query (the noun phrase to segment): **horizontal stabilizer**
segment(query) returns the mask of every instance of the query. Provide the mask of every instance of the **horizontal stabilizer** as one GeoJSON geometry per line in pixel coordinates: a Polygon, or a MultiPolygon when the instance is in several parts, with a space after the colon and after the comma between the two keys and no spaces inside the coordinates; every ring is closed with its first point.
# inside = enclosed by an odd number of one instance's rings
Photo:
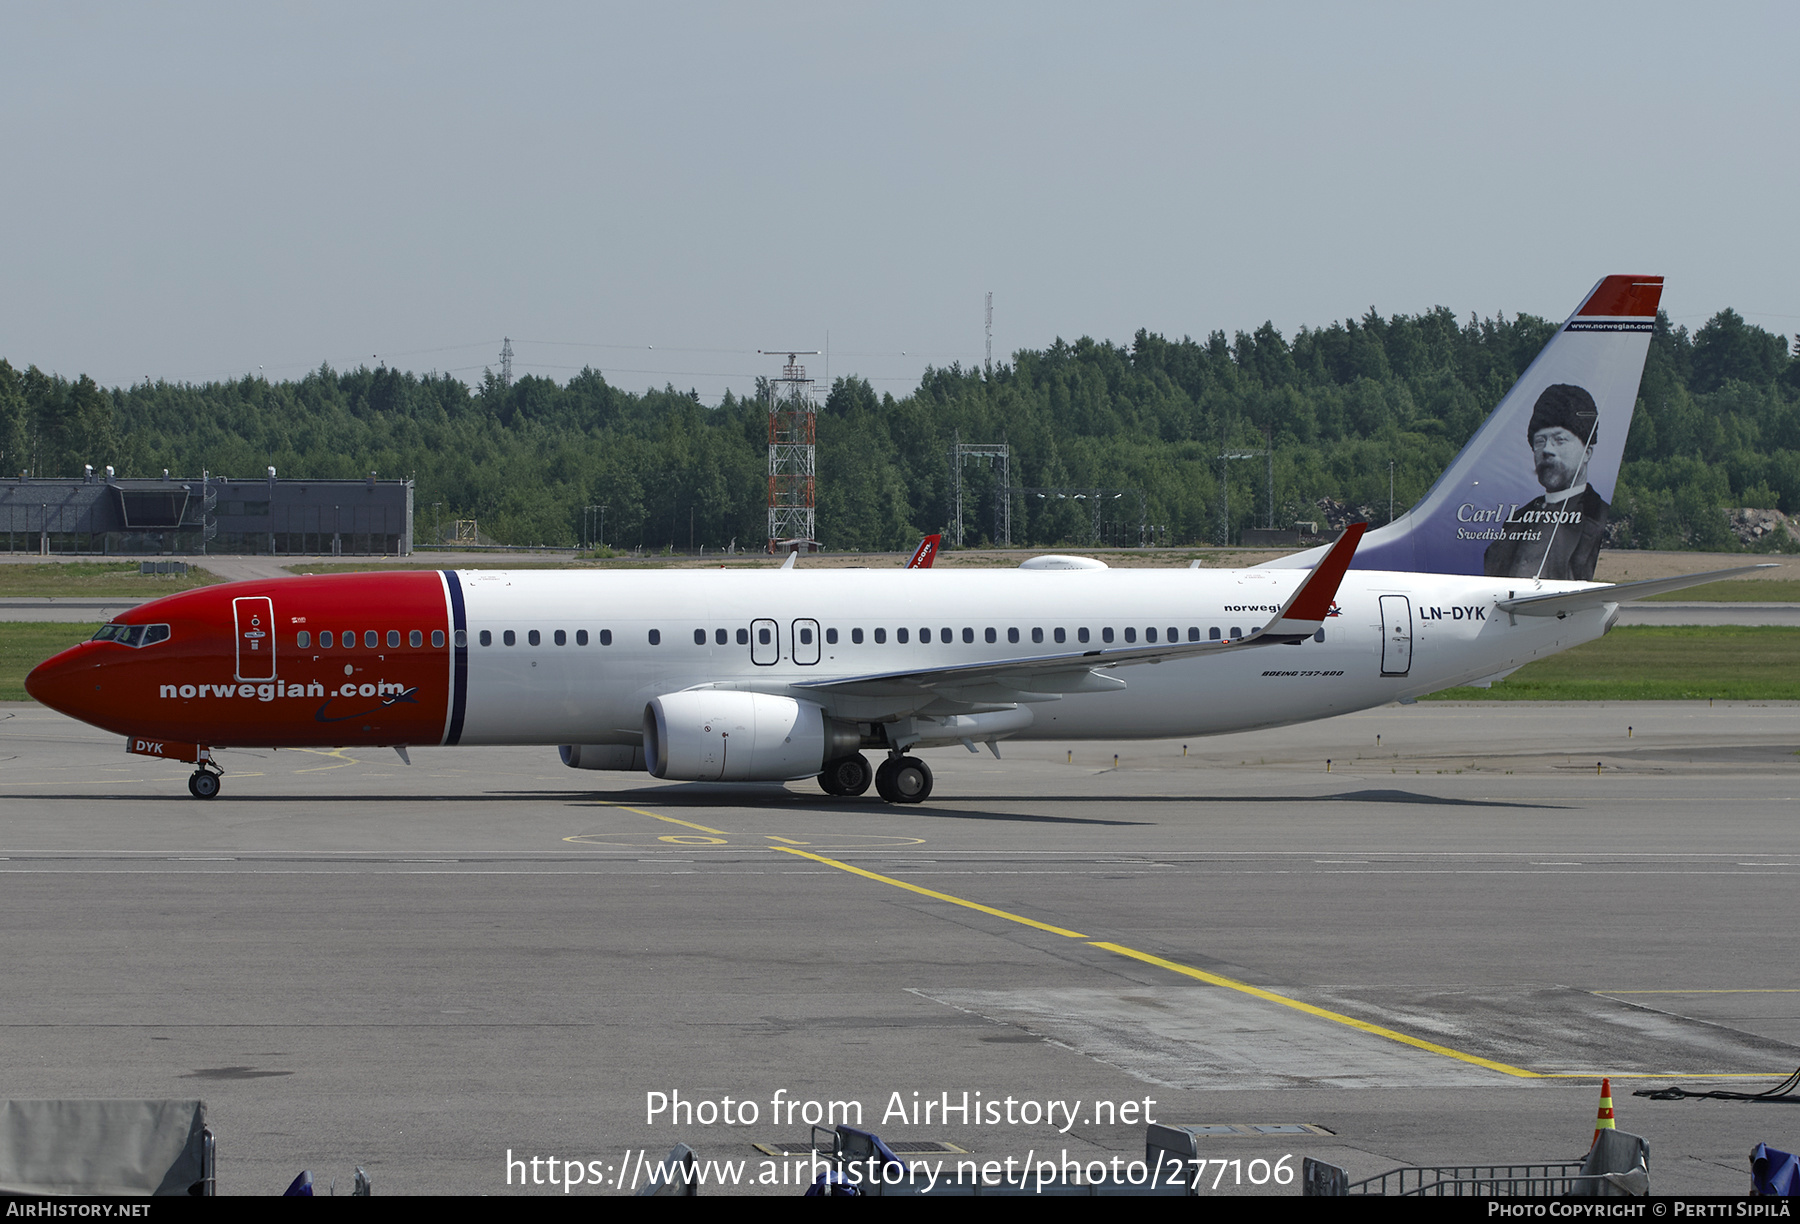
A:
{"type": "Polygon", "coordinates": [[[1579,591],[1528,596],[1496,601],[1497,610],[1516,615],[1539,616],[1563,616],[1569,613],[1648,597],[1696,586],[1764,569],[1777,567],[1775,563],[1764,563],[1716,571],[1612,585],[1598,586],[1579,591]]]}

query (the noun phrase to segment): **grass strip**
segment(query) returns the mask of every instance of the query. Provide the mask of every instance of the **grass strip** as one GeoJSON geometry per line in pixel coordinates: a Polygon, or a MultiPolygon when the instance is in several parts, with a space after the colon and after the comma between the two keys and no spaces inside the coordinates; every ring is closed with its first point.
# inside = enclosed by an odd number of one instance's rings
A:
{"type": "Polygon", "coordinates": [[[147,575],[138,573],[138,561],[121,562],[32,562],[0,565],[0,597],[118,597],[150,599],[214,584],[222,580],[209,572],[191,567],[186,575],[147,575]]]}
{"type": "Polygon", "coordinates": [[[1494,701],[1517,700],[1800,700],[1800,628],[1753,626],[1622,626],[1602,638],[1526,666],[1488,689],[1457,687],[1434,694],[1424,700],[1494,701]]]}
{"type": "Polygon", "coordinates": [[[22,701],[30,699],[24,688],[24,680],[29,671],[43,661],[67,648],[92,637],[98,627],[96,623],[50,622],[0,622],[0,701],[22,701]]]}
{"type": "Polygon", "coordinates": [[[1675,602],[1680,603],[1703,602],[1800,602],[1800,579],[1748,579],[1726,580],[1650,597],[1643,602],[1675,602]]]}

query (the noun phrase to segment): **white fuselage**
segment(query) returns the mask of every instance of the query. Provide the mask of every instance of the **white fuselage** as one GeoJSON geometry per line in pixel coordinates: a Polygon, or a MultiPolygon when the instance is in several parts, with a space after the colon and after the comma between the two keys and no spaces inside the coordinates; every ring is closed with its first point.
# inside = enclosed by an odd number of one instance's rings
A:
{"type": "MultiPolygon", "coordinates": [[[[837,718],[875,722],[918,713],[895,699],[849,696],[807,682],[920,671],[972,663],[1103,651],[1080,665],[1106,669],[1106,652],[1158,641],[1241,637],[1266,623],[1306,575],[1296,570],[887,571],[823,569],[571,574],[539,571],[462,573],[468,632],[468,702],[460,743],[471,744],[637,743],[647,701],[665,694],[705,686],[788,693],[818,703],[837,718]]],[[[1400,700],[1492,676],[1603,635],[1616,612],[1615,604],[1556,617],[1511,617],[1494,609],[1497,598],[1586,588],[1589,584],[1354,570],[1344,578],[1321,641],[1223,651],[1102,671],[1125,687],[1027,700],[1028,724],[1003,736],[1040,739],[1148,738],[1212,734],[1305,721],[1400,700]]]]}

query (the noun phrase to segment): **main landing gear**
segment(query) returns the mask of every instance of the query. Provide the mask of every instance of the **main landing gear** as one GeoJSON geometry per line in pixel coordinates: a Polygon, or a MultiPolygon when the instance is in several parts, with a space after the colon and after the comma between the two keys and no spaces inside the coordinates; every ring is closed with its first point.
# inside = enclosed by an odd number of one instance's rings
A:
{"type": "Polygon", "coordinates": [[[856,753],[827,762],[822,773],[817,777],[821,788],[829,795],[849,797],[859,796],[867,791],[876,776],[865,757],[856,753]]]}
{"type": "Polygon", "coordinates": [[[877,769],[872,770],[866,758],[858,753],[828,761],[818,779],[821,788],[829,795],[851,797],[864,794],[872,782],[881,798],[890,803],[919,803],[929,797],[933,786],[933,776],[928,766],[919,758],[908,755],[889,756],[877,769]]]}
{"type": "Polygon", "coordinates": [[[188,789],[195,798],[211,800],[220,793],[222,772],[207,762],[203,762],[189,778],[188,789]]]}
{"type": "Polygon", "coordinates": [[[924,761],[914,756],[891,756],[875,772],[875,786],[881,797],[891,803],[919,803],[928,798],[933,788],[933,775],[924,761]]]}

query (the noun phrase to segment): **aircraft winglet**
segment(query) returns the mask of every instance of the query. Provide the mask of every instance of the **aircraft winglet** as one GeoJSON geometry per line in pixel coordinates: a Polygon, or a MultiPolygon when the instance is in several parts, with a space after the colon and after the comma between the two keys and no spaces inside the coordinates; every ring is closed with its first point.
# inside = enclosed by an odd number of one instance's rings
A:
{"type": "Polygon", "coordinates": [[[1354,523],[1347,526],[1342,534],[1289,598],[1275,619],[1254,636],[1261,639],[1284,638],[1299,641],[1319,631],[1328,615],[1342,580],[1350,565],[1358,544],[1367,529],[1366,523],[1354,523]]]}

